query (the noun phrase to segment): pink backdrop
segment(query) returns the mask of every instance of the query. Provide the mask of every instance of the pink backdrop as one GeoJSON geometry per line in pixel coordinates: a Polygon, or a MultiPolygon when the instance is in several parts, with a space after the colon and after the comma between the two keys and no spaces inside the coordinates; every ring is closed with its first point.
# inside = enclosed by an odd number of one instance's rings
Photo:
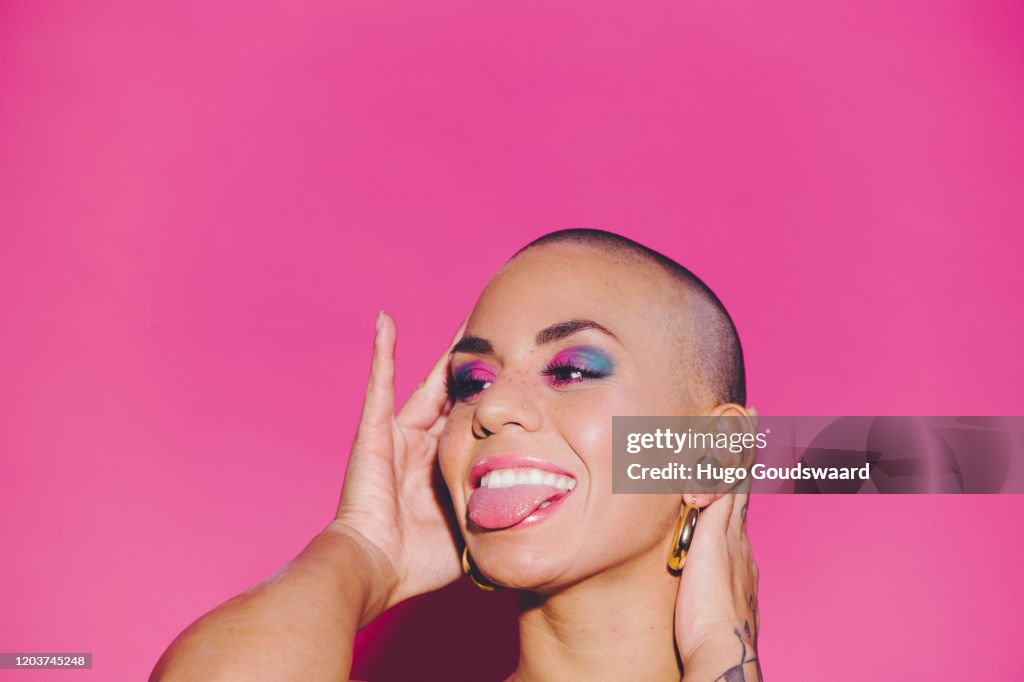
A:
{"type": "MultiPolygon", "coordinates": [[[[733,313],[746,346],[751,402],[771,414],[1020,414],[1024,236],[1024,10],[1019,2],[807,2],[495,3],[44,2],[7,0],[0,13],[0,651],[80,650],[96,655],[92,673],[0,673],[0,678],[142,680],[171,639],[198,615],[258,581],[296,554],[333,513],[366,377],[375,311],[383,306],[399,324],[399,384],[403,396],[418,382],[491,273],[525,241],[558,227],[589,226],[619,231],[679,259],[709,281],[733,313]]],[[[762,661],[769,679],[1020,679],[1024,499],[1017,497],[778,498],[755,498],[751,511],[752,541],[762,569],[762,661]]],[[[452,679],[479,679],[509,671],[514,661],[514,623],[476,618],[498,602],[511,615],[508,595],[483,595],[461,585],[416,602],[361,636],[358,671],[374,680],[404,679],[397,670],[443,671],[452,679]]]]}

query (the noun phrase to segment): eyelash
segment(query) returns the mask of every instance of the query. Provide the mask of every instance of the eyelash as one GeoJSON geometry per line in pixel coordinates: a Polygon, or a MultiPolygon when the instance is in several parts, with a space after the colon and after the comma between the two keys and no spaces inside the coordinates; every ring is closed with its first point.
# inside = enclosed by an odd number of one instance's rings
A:
{"type": "Polygon", "coordinates": [[[457,381],[450,373],[446,379],[446,390],[449,401],[453,403],[466,400],[467,398],[480,392],[486,387],[482,385],[489,382],[465,378],[457,381]],[[468,390],[472,386],[478,386],[477,390],[468,390]]]}
{"type": "MultiPolygon", "coordinates": [[[[609,374],[594,369],[585,362],[579,361],[562,361],[549,364],[541,373],[551,378],[554,385],[559,386],[565,386],[580,383],[586,380],[603,378],[609,374]],[[578,376],[571,376],[561,379],[557,378],[567,374],[578,374],[578,376]]],[[[446,378],[446,391],[449,399],[452,403],[464,400],[481,392],[492,382],[466,378],[457,381],[450,372],[446,378]]]]}
{"type": "Polygon", "coordinates": [[[603,378],[607,374],[602,372],[595,370],[586,363],[581,361],[573,362],[569,361],[552,363],[542,371],[542,374],[554,378],[560,373],[567,371],[580,374],[582,376],[570,378],[560,381],[554,382],[558,385],[567,385],[581,382],[585,379],[603,378]]]}

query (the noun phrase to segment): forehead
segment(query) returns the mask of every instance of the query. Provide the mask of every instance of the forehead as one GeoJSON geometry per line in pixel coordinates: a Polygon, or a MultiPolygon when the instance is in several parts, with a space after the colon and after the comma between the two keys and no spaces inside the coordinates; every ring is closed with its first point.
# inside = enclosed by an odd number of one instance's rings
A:
{"type": "Polygon", "coordinates": [[[606,327],[627,345],[643,342],[653,350],[666,335],[669,325],[683,304],[680,289],[657,264],[630,256],[621,257],[588,246],[562,243],[539,246],[522,253],[507,264],[489,283],[480,297],[470,317],[467,333],[498,341],[530,343],[537,331],[549,325],[574,319],[592,320],[606,327]]]}

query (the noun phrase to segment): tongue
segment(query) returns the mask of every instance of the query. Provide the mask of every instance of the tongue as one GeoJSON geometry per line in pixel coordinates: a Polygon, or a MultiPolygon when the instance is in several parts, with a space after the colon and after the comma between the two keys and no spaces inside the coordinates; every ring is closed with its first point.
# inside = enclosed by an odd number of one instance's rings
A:
{"type": "Polygon", "coordinates": [[[470,519],[481,527],[489,529],[501,529],[516,525],[531,514],[543,503],[564,494],[563,490],[555,486],[539,484],[525,484],[496,489],[486,488],[477,488],[471,495],[468,502],[468,511],[470,519]]]}

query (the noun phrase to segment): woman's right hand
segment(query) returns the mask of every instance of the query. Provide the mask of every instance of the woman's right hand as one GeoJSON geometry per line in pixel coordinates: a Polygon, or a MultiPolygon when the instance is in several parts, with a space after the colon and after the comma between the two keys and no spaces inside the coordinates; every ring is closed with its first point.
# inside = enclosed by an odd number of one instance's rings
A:
{"type": "MultiPolygon", "coordinates": [[[[398,413],[394,413],[395,393],[394,385],[396,328],[391,316],[379,312],[370,377],[361,418],[348,463],[343,490],[336,518],[325,531],[345,535],[367,554],[368,565],[374,567],[372,595],[368,595],[368,609],[361,620],[362,627],[386,609],[410,597],[441,588],[462,575],[455,537],[458,532],[444,484],[435,465],[439,441],[450,407],[445,385],[450,348],[441,356],[425,380],[416,389],[398,413]]],[[[466,327],[464,321],[451,344],[457,342],[466,327]]]]}
{"type": "Polygon", "coordinates": [[[347,468],[345,484],[336,518],[294,559],[269,578],[229,600],[196,620],[172,642],[151,673],[150,681],[267,679],[336,680],[349,678],[356,632],[387,608],[409,597],[442,587],[461,575],[456,546],[457,525],[448,516],[444,485],[433,476],[438,442],[448,411],[445,384],[448,356],[446,352],[396,416],[394,412],[394,322],[381,312],[374,344],[373,364],[363,412],[347,468]]]}

